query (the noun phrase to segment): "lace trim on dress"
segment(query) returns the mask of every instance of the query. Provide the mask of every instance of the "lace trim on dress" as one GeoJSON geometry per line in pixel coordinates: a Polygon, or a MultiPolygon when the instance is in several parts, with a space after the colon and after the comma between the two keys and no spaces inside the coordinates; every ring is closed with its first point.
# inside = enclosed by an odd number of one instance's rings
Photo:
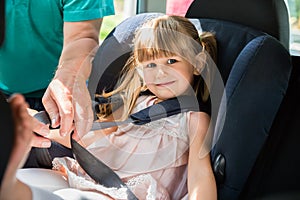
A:
{"type": "Polygon", "coordinates": [[[66,173],[69,185],[72,188],[83,190],[92,191],[97,191],[110,196],[115,199],[127,199],[127,188],[113,188],[115,187],[109,188],[104,186],[96,183],[86,174],[85,177],[80,177],[77,172],[83,171],[82,170],[78,164],[76,166],[76,162],[74,159],[66,157],[62,157],[64,158],[54,158],[53,163],[53,169],[62,171],[66,173]],[[73,166],[69,169],[68,166],[73,166]]]}
{"type": "Polygon", "coordinates": [[[126,185],[133,190],[134,190],[135,187],[144,183],[147,182],[149,183],[149,188],[148,186],[146,200],[155,200],[156,194],[157,183],[155,179],[149,174],[143,174],[132,178],[127,181],[126,185]]]}

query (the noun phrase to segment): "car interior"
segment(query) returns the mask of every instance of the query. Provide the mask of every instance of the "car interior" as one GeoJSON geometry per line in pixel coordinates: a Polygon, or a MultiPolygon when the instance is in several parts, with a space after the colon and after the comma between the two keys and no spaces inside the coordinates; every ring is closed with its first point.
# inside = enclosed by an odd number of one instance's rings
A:
{"type": "MultiPolygon", "coordinates": [[[[194,0],[185,16],[201,26],[201,30],[215,33],[218,45],[218,58],[217,65],[225,87],[224,93],[220,96],[216,115],[211,116],[215,122],[213,147],[211,153],[211,158],[218,189],[218,199],[222,200],[247,199],[300,199],[300,169],[300,159],[298,147],[300,140],[298,125],[300,121],[298,114],[300,110],[298,103],[300,99],[300,72],[297,68],[300,62],[299,57],[289,54],[289,43],[290,37],[288,17],[288,10],[283,0],[222,0],[194,0]]],[[[120,71],[132,50],[132,39],[135,31],[142,23],[151,18],[161,15],[161,13],[140,13],[135,16],[128,18],[115,27],[102,43],[93,62],[92,74],[89,80],[88,88],[91,94],[98,93],[104,89],[109,90],[113,88],[120,71]]],[[[12,133],[12,125],[7,124],[7,114],[11,110],[7,110],[0,115],[0,129],[12,133]]],[[[0,44],[4,37],[4,1],[0,1],[0,44]]],[[[1,158],[7,159],[11,145],[1,138],[0,143],[5,150],[1,152],[1,158]]],[[[1,98],[0,108],[7,109],[7,103],[1,98]]],[[[5,168],[5,162],[1,161],[1,179],[5,168]]],[[[6,141],[13,141],[9,136],[6,141]]]]}

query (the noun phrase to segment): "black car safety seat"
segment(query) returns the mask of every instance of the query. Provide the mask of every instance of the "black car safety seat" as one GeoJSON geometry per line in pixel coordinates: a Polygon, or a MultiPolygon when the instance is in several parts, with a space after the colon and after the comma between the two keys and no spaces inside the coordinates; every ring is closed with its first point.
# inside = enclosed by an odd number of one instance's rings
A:
{"type": "Polygon", "coordinates": [[[225,0],[221,1],[215,0],[194,0],[187,12],[186,17],[199,19],[203,30],[216,32],[218,44],[218,67],[224,80],[226,97],[222,101],[218,115],[215,133],[215,144],[211,155],[218,188],[218,198],[226,200],[243,199],[252,199],[260,194],[252,195],[255,191],[251,187],[258,189],[250,183],[257,183],[258,176],[262,175],[254,172],[260,167],[264,157],[263,153],[273,133],[272,126],[286,93],[292,68],[291,60],[289,52],[289,26],[287,9],[283,0],[225,0]],[[218,122],[223,122],[224,126],[220,128],[218,122]],[[226,109],[222,108],[226,105],[226,109]]]}

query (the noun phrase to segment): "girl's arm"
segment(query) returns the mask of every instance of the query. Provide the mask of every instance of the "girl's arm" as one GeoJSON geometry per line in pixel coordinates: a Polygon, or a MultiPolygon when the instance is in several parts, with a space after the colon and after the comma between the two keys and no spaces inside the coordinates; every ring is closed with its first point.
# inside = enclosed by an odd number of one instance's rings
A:
{"type": "Polygon", "coordinates": [[[202,112],[193,112],[191,115],[189,127],[190,127],[190,146],[188,168],[188,185],[189,199],[198,199],[213,200],[217,199],[217,194],[216,185],[211,165],[210,156],[209,151],[210,153],[210,145],[206,146],[204,142],[205,138],[209,133],[207,133],[209,125],[210,119],[206,113],[202,112]]]}

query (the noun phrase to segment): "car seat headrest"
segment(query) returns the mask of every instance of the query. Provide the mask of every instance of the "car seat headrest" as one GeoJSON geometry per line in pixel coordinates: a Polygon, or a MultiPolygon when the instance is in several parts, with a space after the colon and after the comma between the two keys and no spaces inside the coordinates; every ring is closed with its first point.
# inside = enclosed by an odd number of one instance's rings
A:
{"type": "Polygon", "coordinates": [[[216,36],[218,49],[217,67],[218,67],[224,81],[226,82],[233,65],[237,57],[240,53],[243,48],[253,39],[258,36],[267,34],[260,31],[243,25],[221,20],[211,19],[200,19],[201,26],[203,31],[207,31],[214,32],[216,36]]]}
{"type": "Polygon", "coordinates": [[[267,33],[276,38],[289,50],[289,20],[288,11],[284,0],[250,0],[252,1],[246,0],[208,0],[195,0],[191,5],[186,13],[186,17],[191,18],[201,18],[216,19],[234,22],[240,24],[242,24],[267,33]]]}

